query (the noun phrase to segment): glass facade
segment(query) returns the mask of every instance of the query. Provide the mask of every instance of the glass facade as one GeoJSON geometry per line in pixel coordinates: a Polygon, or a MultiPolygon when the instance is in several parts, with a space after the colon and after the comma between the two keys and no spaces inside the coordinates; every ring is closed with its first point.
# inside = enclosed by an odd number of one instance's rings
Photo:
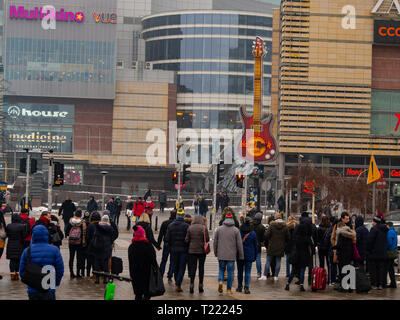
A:
{"type": "Polygon", "coordinates": [[[400,120],[395,114],[400,114],[400,91],[390,91],[372,90],[371,99],[371,134],[382,135],[391,135],[400,136],[400,126],[397,126],[400,120]]]}
{"type": "Polygon", "coordinates": [[[31,39],[20,38],[7,38],[5,80],[33,80],[57,82],[68,82],[110,84],[114,84],[114,66],[115,46],[114,42],[94,42],[70,40],[31,39]]]}
{"type": "Polygon", "coordinates": [[[153,62],[153,69],[173,71],[177,73],[178,96],[185,95],[185,103],[177,105],[177,116],[178,128],[198,128],[241,129],[240,117],[238,112],[240,105],[246,104],[252,106],[253,102],[253,88],[254,58],[252,52],[252,46],[256,36],[263,38],[267,52],[264,58],[264,78],[263,85],[264,105],[268,107],[267,99],[270,95],[271,80],[272,24],[272,17],[267,15],[260,15],[226,12],[218,10],[206,13],[173,14],[144,18],[142,22],[143,30],[142,35],[146,42],[145,58],[147,62],[153,62]],[[231,100],[237,98],[237,105],[231,100]],[[204,103],[204,99],[208,99],[209,103],[204,103]]]}

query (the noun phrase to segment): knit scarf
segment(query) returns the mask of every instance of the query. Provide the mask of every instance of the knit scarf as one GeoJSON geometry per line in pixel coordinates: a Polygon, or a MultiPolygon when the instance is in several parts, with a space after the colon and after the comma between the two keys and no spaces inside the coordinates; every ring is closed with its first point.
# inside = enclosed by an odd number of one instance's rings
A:
{"type": "Polygon", "coordinates": [[[149,241],[146,237],[142,236],[144,237],[135,237],[132,239],[132,243],[138,242],[140,241],[149,242],[149,241]]]}
{"type": "Polygon", "coordinates": [[[46,217],[42,216],[38,219],[44,222],[46,226],[49,224],[49,221],[46,217]]]}

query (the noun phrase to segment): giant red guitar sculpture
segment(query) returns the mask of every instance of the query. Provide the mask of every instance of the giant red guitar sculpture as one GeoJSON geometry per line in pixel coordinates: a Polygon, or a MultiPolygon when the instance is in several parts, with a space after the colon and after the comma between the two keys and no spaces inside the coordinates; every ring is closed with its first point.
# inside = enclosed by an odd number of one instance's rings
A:
{"type": "Polygon", "coordinates": [[[245,106],[241,106],[240,110],[243,126],[243,136],[238,149],[240,156],[247,161],[256,162],[267,162],[275,159],[277,152],[276,143],[274,138],[270,131],[273,118],[272,113],[266,119],[261,119],[262,115],[262,97],[263,65],[263,56],[265,55],[266,51],[263,40],[257,36],[255,44],[253,47],[253,53],[255,60],[254,85],[254,96],[253,115],[251,116],[246,113],[245,106]]]}

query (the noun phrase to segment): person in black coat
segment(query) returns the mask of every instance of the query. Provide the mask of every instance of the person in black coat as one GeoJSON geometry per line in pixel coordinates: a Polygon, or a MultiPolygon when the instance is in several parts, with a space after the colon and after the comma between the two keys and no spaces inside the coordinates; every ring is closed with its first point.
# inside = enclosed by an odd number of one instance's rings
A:
{"type": "Polygon", "coordinates": [[[110,213],[110,220],[114,222],[115,222],[116,217],[118,208],[114,198],[113,196],[109,201],[106,206],[106,211],[107,209],[110,213]]]}
{"type": "Polygon", "coordinates": [[[145,230],[139,225],[135,225],[133,228],[134,232],[134,236],[131,244],[128,249],[129,268],[130,276],[132,280],[132,285],[135,296],[135,300],[150,300],[149,288],[150,274],[152,265],[158,267],[156,259],[156,254],[153,246],[145,236],[145,230]]]}
{"type": "Polygon", "coordinates": [[[67,198],[63,203],[59,210],[59,215],[62,216],[64,223],[64,234],[66,230],[70,220],[73,216],[73,215],[76,210],[76,208],[70,197],[67,197],[67,198]]]}
{"type": "Polygon", "coordinates": [[[165,238],[165,242],[169,245],[171,252],[171,256],[173,260],[174,266],[174,274],[176,289],[177,292],[183,292],[181,286],[185,271],[187,263],[188,251],[188,244],[185,242],[187,230],[190,226],[184,222],[184,217],[185,215],[183,210],[180,208],[177,212],[177,216],[176,220],[169,225],[167,229],[167,233],[165,238]]]}
{"type": "MultiPolygon", "coordinates": [[[[89,254],[93,256],[93,271],[99,271],[108,272],[108,260],[111,255],[112,249],[112,244],[116,238],[116,234],[114,230],[111,226],[107,215],[104,215],[101,220],[101,222],[97,222],[92,224],[88,227],[87,234],[87,244],[89,248],[89,254]],[[99,248],[95,246],[95,242],[98,242],[102,244],[99,248]]],[[[100,283],[99,282],[99,276],[96,276],[96,284],[100,283]]],[[[104,282],[102,283],[107,283],[107,277],[104,277],[104,282]]]]}
{"type": "Polygon", "coordinates": [[[325,237],[329,230],[331,226],[329,219],[327,216],[322,216],[321,221],[317,229],[317,235],[316,244],[318,248],[319,263],[319,267],[324,268],[325,266],[325,261],[326,261],[328,269],[329,269],[329,262],[328,249],[326,246],[324,241],[325,237]]]}
{"type": "Polygon", "coordinates": [[[205,216],[206,216],[207,212],[208,212],[208,208],[207,201],[202,197],[200,197],[199,204],[199,211],[200,215],[205,216]]]}
{"type": "MultiPolygon", "coordinates": [[[[162,223],[160,229],[160,230],[157,241],[158,245],[161,246],[162,241],[165,240],[166,233],[167,233],[168,226],[176,219],[176,215],[177,211],[173,209],[170,213],[170,218],[162,223]]],[[[170,256],[170,249],[169,244],[164,241],[163,249],[162,253],[162,257],[160,265],[160,270],[162,275],[164,275],[166,264],[168,260],[168,256],[170,256]]],[[[173,281],[172,280],[173,273],[174,269],[173,261],[171,257],[170,257],[170,261],[169,268],[167,276],[169,282],[173,281]]]]}
{"type": "Polygon", "coordinates": [[[57,223],[58,219],[53,215],[52,215],[47,211],[43,211],[40,218],[36,221],[34,226],[32,229],[37,225],[41,225],[45,226],[49,233],[49,244],[56,245],[59,249],[61,245],[64,235],[57,223]],[[55,223],[52,222],[54,221],[55,223]]]}
{"type": "Polygon", "coordinates": [[[147,213],[143,213],[140,217],[138,221],[137,225],[139,225],[144,229],[146,233],[146,237],[150,242],[153,245],[159,250],[161,249],[161,247],[157,241],[155,240],[153,232],[151,228],[150,222],[150,218],[148,214],[147,213]]]}
{"type": "Polygon", "coordinates": [[[10,262],[9,266],[10,270],[10,274],[11,280],[19,280],[19,272],[20,260],[22,253],[24,249],[24,239],[29,233],[29,231],[26,224],[22,223],[22,220],[19,214],[13,214],[11,223],[7,225],[6,229],[6,233],[8,240],[6,251],[6,257],[10,262]]]}
{"type": "Polygon", "coordinates": [[[98,205],[93,196],[90,196],[90,200],[88,202],[87,206],[87,210],[90,214],[91,213],[98,210],[98,205]]]}
{"type": "Polygon", "coordinates": [[[373,226],[368,235],[367,243],[368,263],[369,272],[370,274],[371,286],[376,289],[383,289],[385,282],[384,278],[386,275],[385,265],[385,261],[387,258],[387,235],[388,229],[379,216],[375,216],[372,223],[373,226]]]}
{"type": "Polygon", "coordinates": [[[294,245],[290,259],[290,262],[293,266],[292,270],[287,283],[285,290],[289,290],[289,286],[294,277],[296,273],[299,273],[300,279],[300,291],[305,291],[304,286],[303,288],[304,280],[305,268],[309,266],[309,262],[312,256],[312,248],[313,244],[312,237],[312,227],[306,219],[300,219],[300,224],[296,226],[296,227],[293,233],[294,245]]]}
{"type": "Polygon", "coordinates": [[[367,243],[369,231],[368,230],[364,225],[364,220],[362,216],[357,216],[355,220],[356,240],[356,246],[360,256],[360,260],[356,261],[355,262],[355,266],[358,267],[362,268],[363,271],[365,271],[365,265],[367,257],[367,243]]]}

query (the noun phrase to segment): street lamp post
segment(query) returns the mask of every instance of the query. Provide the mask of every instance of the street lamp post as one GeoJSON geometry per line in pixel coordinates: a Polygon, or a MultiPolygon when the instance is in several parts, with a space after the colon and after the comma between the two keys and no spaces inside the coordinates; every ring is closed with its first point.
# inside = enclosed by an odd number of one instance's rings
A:
{"type": "Polygon", "coordinates": [[[26,153],[27,151],[26,169],[26,191],[25,204],[25,208],[28,209],[29,209],[29,188],[30,170],[30,156],[29,149],[25,149],[26,153]]]}
{"type": "Polygon", "coordinates": [[[102,213],[105,209],[105,205],[104,203],[105,195],[105,189],[106,175],[109,173],[106,171],[103,171],[99,172],[103,175],[102,184],[102,213]]]}
{"type": "Polygon", "coordinates": [[[49,160],[48,179],[48,210],[51,214],[52,210],[52,206],[53,202],[52,197],[53,177],[53,159],[54,161],[53,154],[53,150],[49,150],[49,160]]]}

